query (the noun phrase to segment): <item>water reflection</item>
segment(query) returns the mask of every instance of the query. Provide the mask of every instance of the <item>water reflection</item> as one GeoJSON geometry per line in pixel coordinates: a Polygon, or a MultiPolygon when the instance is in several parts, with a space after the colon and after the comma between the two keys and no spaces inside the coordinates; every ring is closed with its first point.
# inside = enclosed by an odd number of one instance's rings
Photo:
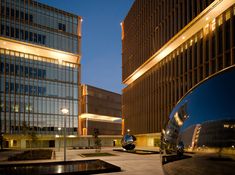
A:
{"type": "Polygon", "coordinates": [[[30,164],[32,163],[16,164],[0,165],[0,175],[36,175],[57,174],[95,174],[102,173],[117,172],[121,170],[121,168],[101,160],[95,159],[93,160],[82,160],[78,161],[58,162],[52,162],[36,163],[30,164]]]}
{"type": "Polygon", "coordinates": [[[181,100],[171,113],[169,122],[162,133],[162,143],[161,148],[163,168],[166,174],[171,174],[169,175],[178,174],[184,175],[193,174],[201,175],[208,174],[233,174],[233,170],[235,166],[235,101],[234,103],[235,95],[235,84],[234,80],[235,74],[235,69],[231,69],[206,81],[192,91],[181,100]]]}

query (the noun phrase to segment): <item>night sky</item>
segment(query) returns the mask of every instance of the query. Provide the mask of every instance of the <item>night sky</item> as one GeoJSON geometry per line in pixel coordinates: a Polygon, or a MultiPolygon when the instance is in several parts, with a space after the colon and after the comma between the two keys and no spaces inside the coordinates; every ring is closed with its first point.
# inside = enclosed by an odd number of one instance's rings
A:
{"type": "Polygon", "coordinates": [[[101,88],[119,93],[121,93],[121,89],[124,87],[121,82],[121,29],[120,24],[124,19],[134,1],[135,0],[40,0],[38,1],[54,7],[73,13],[82,17],[83,18],[82,31],[82,59],[81,63],[82,67],[82,83],[92,85],[101,88]]]}

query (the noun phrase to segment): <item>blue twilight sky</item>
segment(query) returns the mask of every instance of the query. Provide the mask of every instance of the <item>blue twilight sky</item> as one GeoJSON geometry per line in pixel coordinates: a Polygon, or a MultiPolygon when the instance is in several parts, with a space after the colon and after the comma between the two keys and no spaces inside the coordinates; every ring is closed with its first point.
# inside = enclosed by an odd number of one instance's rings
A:
{"type": "Polygon", "coordinates": [[[120,24],[126,16],[134,1],[135,0],[38,0],[38,1],[75,14],[80,16],[83,18],[82,31],[82,59],[81,63],[82,67],[82,83],[91,85],[119,93],[121,93],[121,89],[124,87],[121,83],[121,29],[120,24]]]}

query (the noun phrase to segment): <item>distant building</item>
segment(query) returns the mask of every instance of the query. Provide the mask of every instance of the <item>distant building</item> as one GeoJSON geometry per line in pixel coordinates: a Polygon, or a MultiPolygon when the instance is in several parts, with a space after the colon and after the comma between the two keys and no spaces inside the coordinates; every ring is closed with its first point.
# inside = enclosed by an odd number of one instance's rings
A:
{"type": "Polygon", "coordinates": [[[212,120],[198,124],[193,125],[185,129],[184,130],[181,134],[179,138],[183,142],[186,149],[192,149],[190,150],[196,149],[202,147],[226,147],[228,148],[233,146],[234,148],[235,142],[235,120],[231,119],[227,118],[229,119],[216,120],[212,120]]]}
{"type": "Polygon", "coordinates": [[[135,0],[127,16],[121,24],[122,30],[122,82],[127,86],[123,89],[122,100],[122,113],[125,130],[130,129],[132,134],[137,137],[137,145],[150,146],[154,146],[155,140],[160,138],[160,133],[169,119],[170,114],[175,106],[179,101],[185,95],[193,88],[215,74],[220,73],[229,68],[234,67],[235,63],[235,54],[234,50],[235,46],[235,0],[135,0]]]}
{"type": "MultiPolygon", "coordinates": [[[[80,133],[81,137],[87,138],[91,137],[95,128],[98,129],[102,138],[103,145],[110,146],[114,144],[120,143],[120,140],[122,132],[121,127],[122,123],[121,106],[121,95],[119,94],[102,89],[88,85],[83,84],[81,87],[81,113],[79,117],[80,129],[80,133]]],[[[89,142],[88,145],[92,145],[89,142]]]]}
{"type": "Polygon", "coordinates": [[[212,146],[217,147],[230,147],[235,145],[235,120],[233,119],[224,119],[222,120],[214,120],[202,123],[201,125],[201,129],[199,134],[198,139],[197,147],[201,147],[205,146],[210,147],[212,146]]]}
{"type": "Polygon", "coordinates": [[[0,3],[0,97],[0,129],[7,141],[9,147],[28,147],[28,142],[23,133],[23,129],[24,125],[35,132],[40,139],[39,144],[44,147],[53,147],[56,145],[55,140],[55,136],[61,135],[64,127],[64,116],[61,111],[61,108],[66,108],[70,111],[66,116],[67,123],[66,127],[67,135],[77,136],[78,124],[79,102],[80,68],[80,62],[81,56],[80,52],[81,32],[81,17],[38,2],[33,0],[1,0],[0,3]]]}

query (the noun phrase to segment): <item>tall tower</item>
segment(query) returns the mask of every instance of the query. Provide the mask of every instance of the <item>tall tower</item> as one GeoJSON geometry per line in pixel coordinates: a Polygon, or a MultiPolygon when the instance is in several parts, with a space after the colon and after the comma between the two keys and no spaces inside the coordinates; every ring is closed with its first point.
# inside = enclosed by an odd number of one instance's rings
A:
{"type": "Polygon", "coordinates": [[[78,111],[80,78],[81,40],[81,17],[32,0],[0,0],[1,9],[0,14],[1,18],[0,31],[0,76],[1,80],[0,87],[0,130],[5,136],[9,142],[9,147],[26,147],[28,142],[22,144],[21,137],[24,126],[40,135],[44,146],[51,146],[55,145],[55,135],[61,134],[60,128],[64,126],[61,109],[66,107],[69,111],[66,117],[67,121],[67,133],[73,135],[77,135],[78,123],[78,111]]]}
{"type": "Polygon", "coordinates": [[[154,146],[155,142],[159,138],[161,130],[166,123],[172,110],[180,99],[192,89],[209,77],[224,70],[234,66],[235,62],[235,54],[234,50],[235,44],[235,11],[234,0],[205,0],[201,1],[197,0],[136,0],[122,24],[122,77],[123,83],[127,86],[123,89],[122,104],[122,108],[123,120],[126,128],[130,129],[137,137],[137,144],[145,146],[154,146]]]}

